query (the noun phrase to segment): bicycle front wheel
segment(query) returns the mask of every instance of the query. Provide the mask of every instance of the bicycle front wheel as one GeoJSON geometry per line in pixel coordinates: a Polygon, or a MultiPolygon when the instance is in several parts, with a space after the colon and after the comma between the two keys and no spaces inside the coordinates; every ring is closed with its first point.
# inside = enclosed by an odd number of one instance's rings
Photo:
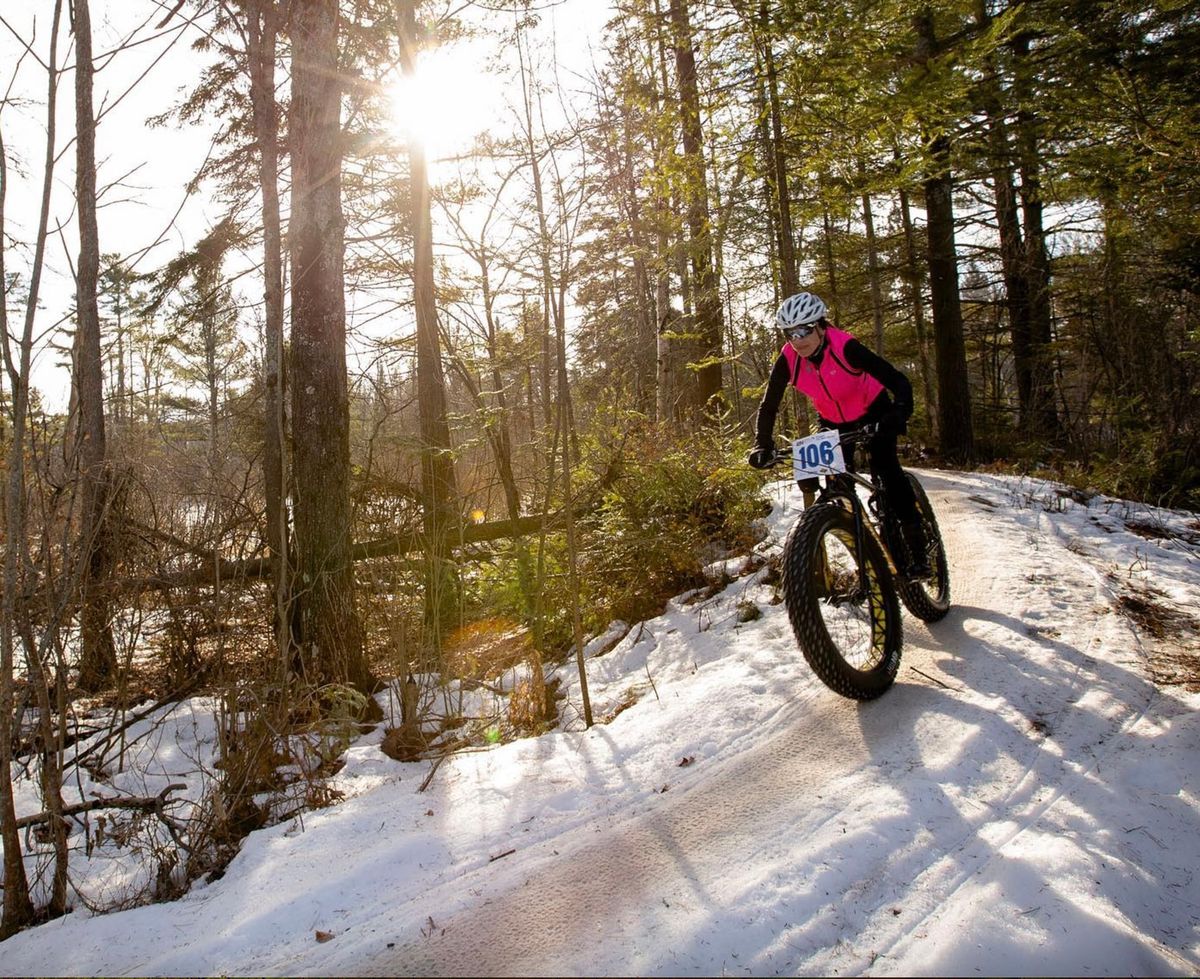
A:
{"type": "Polygon", "coordinates": [[[893,684],[901,658],[902,631],[898,599],[885,556],[871,532],[865,532],[860,546],[856,539],[853,514],[834,502],[810,507],[790,532],[783,550],[783,592],[792,628],[806,660],[821,680],[835,692],[852,699],[867,700],[881,696],[893,684]]]}

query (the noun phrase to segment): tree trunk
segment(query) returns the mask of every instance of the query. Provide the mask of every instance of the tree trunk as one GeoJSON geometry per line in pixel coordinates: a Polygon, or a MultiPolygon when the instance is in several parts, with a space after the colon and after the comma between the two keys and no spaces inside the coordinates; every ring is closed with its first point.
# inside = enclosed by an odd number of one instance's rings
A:
{"type": "MultiPolygon", "coordinates": [[[[928,226],[928,261],[930,273],[939,409],[939,430],[941,451],[951,462],[970,463],[974,454],[970,393],[967,373],[955,243],[951,175],[945,168],[933,172],[923,183],[928,226]]],[[[932,167],[948,167],[948,140],[939,136],[933,143],[932,167]]]]}
{"type": "Polygon", "coordinates": [[[278,174],[278,122],[274,79],[279,20],[274,0],[252,0],[247,4],[250,87],[255,136],[259,152],[259,179],[263,205],[265,322],[264,327],[264,497],[266,516],[266,534],[272,562],[275,603],[275,629],[280,662],[288,663],[290,645],[288,527],[286,504],[286,447],[283,366],[284,361],[283,324],[284,320],[282,242],[278,174]]]}
{"type": "Polygon", "coordinates": [[[553,368],[551,322],[553,283],[551,264],[551,242],[546,214],[540,162],[535,144],[533,102],[533,86],[529,76],[530,67],[526,64],[522,37],[518,37],[518,53],[521,77],[525,148],[530,162],[532,182],[538,221],[538,255],[542,272],[541,291],[541,375],[540,379],[544,425],[549,432],[554,422],[553,368]]]}
{"type": "MultiPolygon", "coordinates": [[[[673,254],[668,224],[672,212],[669,199],[660,182],[656,183],[654,202],[654,217],[657,230],[657,244],[655,286],[656,356],[656,419],[661,424],[674,422],[675,398],[674,352],[669,334],[674,329],[674,313],[670,305],[670,277],[673,254]]],[[[661,101],[666,95],[668,74],[665,44],[663,40],[660,0],[654,0],[654,28],[649,59],[652,66],[649,76],[652,119],[658,120],[661,101]]],[[[654,172],[661,173],[670,168],[671,147],[663,142],[657,125],[651,133],[654,172]]]]}
{"type": "Polygon", "coordinates": [[[713,401],[721,396],[722,382],[721,358],[723,339],[722,310],[714,265],[703,137],[692,30],[689,17],[688,0],[670,0],[670,10],[682,125],[684,191],[687,197],[688,249],[692,274],[695,303],[694,331],[698,337],[703,364],[699,369],[695,409],[708,418],[714,418],[717,406],[713,401]]]}
{"type": "MultiPolygon", "coordinates": [[[[648,250],[646,242],[647,229],[639,196],[639,183],[634,164],[639,151],[629,99],[622,99],[618,108],[621,121],[620,149],[624,220],[627,226],[634,274],[633,297],[636,331],[630,360],[635,401],[638,410],[650,416],[655,412],[657,367],[656,318],[647,260],[648,250]]],[[[622,43],[632,44],[626,35],[622,43]]]]}
{"type": "Polygon", "coordinates": [[[220,410],[220,376],[217,364],[219,322],[219,301],[221,257],[217,256],[214,266],[205,268],[197,277],[197,284],[202,297],[201,318],[199,325],[203,347],[205,384],[207,388],[207,413],[209,452],[209,477],[215,486],[219,462],[220,410]]]}
{"type": "Polygon", "coordinates": [[[1024,265],[1025,253],[1018,217],[1007,130],[999,106],[993,106],[989,111],[989,150],[993,180],[1002,272],[1005,288],[1017,392],[1019,429],[1028,435],[1031,430],[1031,404],[1033,375],[1029,291],[1024,265]]]}
{"type": "MultiPolygon", "coordinates": [[[[555,459],[558,446],[563,405],[557,404],[551,386],[553,372],[551,356],[552,344],[550,327],[553,286],[551,243],[545,204],[540,161],[535,141],[533,84],[530,78],[531,67],[526,63],[524,35],[519,31],[516,39],[522,89],[523,136],[530,168],[537,222],[537,248],[541,275],[539,320],[541,364],[540,390],[543,410],[543,439],[551,442],[544,455],[546,480],[543,513],[548,511],[556,477],[555,459]]],[[[541,652],[543,645],[545,616],[543,607],[545,571],[545,534],[540,537],[534,589],[535,601],[532,630],[534,647],[541,652]]]]}
{"type": "Polygon", "coordinates": [[[117,663],[109,619],[109,604],[102,589],[111,571],[113,557],[108,516],[111,476],[108,470],[103,397],[103,374],[98,303],[99,248],[96,206],[95,121],[93,114],[93,70],[89,0],[74,0],[76,47],[75,97],[77,139],[76,192],[79,220],[80,247],[77,271],[76,307],[77,321],[75,377],[79,415],[79,460],[83,489],[83,500],[80,545],[85,571],[82,583],[80,687],[92,692],[111,684],[117,663]]]}
{"type": "Polygon", "coordinates": [[[906,267],[904,277],[909,289],[909,295],[917,340],[919,367],[928,420],[933,433],[937,433],[937,404],[928,357],[928,345],[925,324],[922,265],[918,262],[915,236],[908,193],[903,187],[898,192],[903,229],[906,267]]]}
{"type": "MultiPolygon", "coordinates": [[[[1008,315],[1018,407],[1018,429],[1026,436],[1034,435],[1036,427],[1032,407],[1034,375],[1030,294],[1025,244],[1021,232],[1013,174],[1013,157],[995,57],[988,66],[989,75],[982,88],[983,109],[986,114],[989,163],[993,181],[1002,274],[1005,286],[1005,305],[1008,315]]],[[[984,29],[991,21],[985,1],[977,0],[976,21],[984,29]]]]}
{"type": "Polygon", "coordinates": [[[565,323],[561,302],[555,317],[558,360],[557,366],[559,382],[558,397],[560,404],[558,423],[563,432],[563,450],[561,454],[563,467],[563,488],[568,558],[568,573],[571,598],[572,625],[585,726],[591,728],[593,720],[584,656],[584,640],[581,610],[581,592],[578,568],[578,546],[571,455],[567,447],[573,424],[566,358],[565,323]]]}
{"type": "Polygon", "coordinates": [[[351,562],[349,417],[345,343],[344,234],[340,181],[342,154],[337,36],[338,0],[294,0],[292,7],[292,101],[290,111],[292,194],[290,229],[292,345],[296,491],[295,520],[303,667],[313,680],[347,681],[366,693],[374,686],[363,650],[363,632],[355,605],[353,571],[351,562]]]}
{"type": "Polygon", "coordinates": [[[781,299],[799,292],[799,285],[793,224],[792,220],[786,156],[784,149],[782,115],[778,87],[778,75],[774,52],[767,3],[760,4],[759,16],[762,29],[763,60],[766,74],[770,128],[770,170],[775,201],[775,210],[779,256],[781,299]]]}
{"type": "MultiPolygon", "coordinates": [[[[938,133],[929,142],[924,190],[927,218],[927,241],[938,385],[940,446],[943,456],[952,461],[969,464],[974,458],[973,428],[960,299],[953,208],[953,184],[950,161],[950,138],[944,133],[938,133]]],[[[929,60],[936,52],[937,45],[931,12],[927,8],[913,19],[918,37],[917,57],[919,61],[929,60]]]]}
{"type": "MultiPolygon", "coordinates": [[[[3,909],[0,918],[0,941],[32,922],[33,914],[16,815],[11,770],[14,735],[14,680],[17,600],[27,556],[26,537],[25,455],[33,331],[45,252],[54,167],[58,73],[57,46],[63,0],[56,0],[53,12],[47,73],[46,147],[40,212],[21,339],[15,360],[10,345],[6,303],[0,303],[0,342],[12,393],[13,429],[7,456],[5,513],[4,584],[0,622],[0,838],[4,853],[3,909]]],[[[8,188],[6,151],[0,131],[0,283],[6,283],[4,206],[8,188]]]]}
{"type": "MultiPolygon", "coordinates": [[[[430,196],[424,148],[415,134],[408,139],[414,248],[414,289],[417,343],[417,392],[421,443],[423,523],[428,542],[428,561],[425,592],[425,619],[432,649],[441,651],[443,631],[459,615],[458,582],[449,558],[451,546],[449,535],[457,525],[456,488],[437,316],[434,276],[430,196]]],[[[416,71],[417,45],[415,14],[416,0],[402,0],[400,43],[402,70],[411,78],[416,71]]]]}
{"type": "MultiPolygon", "coordinates": [[[[829,306],[835,315],[840,315],[840,304],[836,265],[833,248],[833,230],[830,212],[827,206],[823,204],[822,212],[824,236],[824,244],[826,271],[830,289],[829,306]]],[[[825,193],[824,180],[821,180],[821,199],[825,201],[825,193]]]]}
{"type": "Polygon", "coordinates": [[[1046,440],[1056,440],[1061,433],[1056,406],[1052,348],[1052,324],[1050,266],[1045,241],[1038,136],[1039,121],[1032,104],[1028,75],[1029,36],[1022,33],[1012,45],[1017,58],[1015,87],[1019,106],[1017,119],[1019,166],[1021,178],[1021,196],[1025,236],[1025,258],[1024,267],[1029,303],[1030,358],[1029,433],[1046,440]]]}
{"type": "MultiPolygon", "coordinates": [[[[17,829],[11,765],[16,734],[14,715],[15,620],[18,594],[21,588],[21,563],[26,550],[24,472],[30,365],[32,341],[32,315],[44,247],[49,185],[53,157],[55,93],[55,53],[60,3],[56,5],[51,47],[46,184],[26,325],[15,362],[10,346],[6,302],[0,302],[0,339],[12,391],[12,441],[6,448],[4,581],[0,632],[0,840],[4,854],[3,910],[0,919],[0,941],[8,937],[32,921],[33,913],[23,861],[23,846],[17,829]]],[[[6,283],[4,206],[8,187],[6,150],[0,130],[0,283],[6,283]]]]}
{"type": "MultiPolygon", "coordinates": [[[[498,332],[493,313],[493,303],[486,259],[481,259],[481,278],[487,329],[487,349],[491,371],[491,378],[498,409],[498,417],[492,419],[489,412],[489,433],[500,478],[504,492],[508,516],[515,526],[521,515],[522,497],[514,470],[510,416],[499,359],[498,332]]],[[[532,572],[528,543],[522,535],[514,535],[513,546],[518,572],[518,577],[527,616],[533,616],[535,606],[532,572]]]]}
{"type": "Polygon", "coordinates": [[[128,415],[127,408],[125,329],[120,295],[118,293],[116,313],[117,365],[116,408],[115,413],[118,441],[127,428],[128,415]]]}
{"type": "Polygon", "coordinates": [[[881,277],[872,205],[869,192],[863,192],[862,203],[868,255],[868,269],[872,306],[875,342],[875,352],[881,356],[885,356],[884,345],[884,323],[882,299],[881,277]]]}
{"type": "MultiPolygon", "coordinates": [[[[52,645],[47,639],[40,646],[36,643],[31,629],[25,629],[26,660],[28,675],[33,686],[38,706],[38,730],[41,742],[40,763],[40,786],[44,808],[50,817],[47,821],[48,833],[55,856],[49,899],[46,910],[50,917],[62,916],[67,910],[67,888],[68,854],[66,824],[63,818],[61,755],[60,738],[55,735],[55,711],[50,699],[50,681],[42,654],[52,645]]],[[[62,693],[64,663],[60,663],[56,685],[62,693]]],[[[62,734],[61,722],[57,730],[62,734]]]]}
{"type": "Polygon", "coordinates": [[[760,78],[756,85],[756,110],[758,115],[757,134],[762,156],[762,185],[761,189],[763,212],[767,225],[765,240],[773,289],[772,300],[776,308],[782,299],[782,280],[785,274],[781,256],[780,223],[778,212],[778,196],[773,166],[774,145],[772,141],[769,102],[765,82],[760,78]]]}

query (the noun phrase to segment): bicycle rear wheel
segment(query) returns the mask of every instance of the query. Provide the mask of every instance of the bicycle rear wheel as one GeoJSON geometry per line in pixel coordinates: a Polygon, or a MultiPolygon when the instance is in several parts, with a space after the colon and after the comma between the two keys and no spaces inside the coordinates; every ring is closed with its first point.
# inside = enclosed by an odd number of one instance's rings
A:
{"type": "Polygon", "coordinates": [[[905,472],[916,498],[917,509],[923,523],[928,561],[932,573],[928,578],[918,579],[898,578],[897,585],[900,597],[905,607],[914,615],[926,622],[935,622],[946,616],[951,604],[948,564],[944,545],[932,506],[926,493],[916,477],[905,472]]]}
{"type": "Polygon", "coordinates": [[[866,532],[861,553],[856,540],[853,514],[835,502],[809,508],[791,531],[784,546],[782,589],[793,631],[805,657],[816,674],[830,689],[851,699],[866,700],[880,696],[892,685],[900,663],[902,636],[899,604],[885,556],[873,535],[866,532]],[[860,568],[865,566],[865,588],[860,568]]]}

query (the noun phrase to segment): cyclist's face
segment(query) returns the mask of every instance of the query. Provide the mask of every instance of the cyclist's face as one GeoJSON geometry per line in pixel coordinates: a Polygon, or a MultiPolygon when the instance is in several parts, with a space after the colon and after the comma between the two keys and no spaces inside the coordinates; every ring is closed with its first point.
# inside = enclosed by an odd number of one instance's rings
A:
{"type": "Polygon", "coordinates": [[[815,353],[820,344],[823,331],[819,326],[806,336],[800,339],[794,338],[789,338],[789,342],[797,353],[801,356],[810,356],[815,353]]]}

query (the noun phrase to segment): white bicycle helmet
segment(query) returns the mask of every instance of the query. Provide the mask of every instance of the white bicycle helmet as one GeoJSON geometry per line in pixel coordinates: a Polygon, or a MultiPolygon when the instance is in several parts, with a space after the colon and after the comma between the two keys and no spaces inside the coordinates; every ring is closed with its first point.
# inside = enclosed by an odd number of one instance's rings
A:
{"type": "Polygon", "coordinates": [[[827,310],[825,303],[815,295],[805,291],[791,296],[782,303],[776,314],[776,324],[778,329],[785,330],[814,323],[823,318],[827,310]]]}

